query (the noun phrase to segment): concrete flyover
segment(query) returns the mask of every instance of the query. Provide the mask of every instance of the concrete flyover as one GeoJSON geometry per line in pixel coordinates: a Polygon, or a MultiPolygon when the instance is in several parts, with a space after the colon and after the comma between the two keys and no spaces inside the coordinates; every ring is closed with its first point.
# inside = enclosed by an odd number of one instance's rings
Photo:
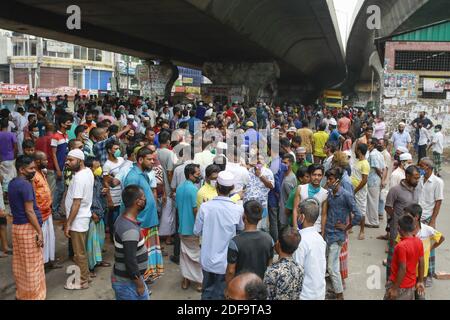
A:
{"type": "Polygon", "coordinates": [[[297,84],[303,88],[317,90],[342,83],[346,75],[343,47],[339,35],[337,20],[331,0],[142,0],[74,1],[81,9],[81,30],[66,29],[67,7],[75,3],[70,0],[7,0],[2,6],[0,13],[0,27],[23,33],[27,33],[90,47],[137,56],[146,59],[159,59],[171,61],[180,65],[202,68],[205,63],[222,65],[207,69],[213,70],[237,64],[247,63],[252,65],[245,67],[240,66],[235,70],[259,70],[256,74],[269,70],[274,74],[264,77],[271,81],[277,78],[277,88],[286,84],[297,84]],[[267,67],[268,62],[276,67],[267,67]],[[259,63],[263,63],[262,68],[257,67],[259,63]]]}
{"type": "Polygon", "coordinates": [[[348,78],[346,82],[346,88],[351,91],[355,84],[360,81],[363,82],[371,80],[372,70],[369,62],[370,60],[376,69],[382,68],[383,62],[374,60],[374,53],[376,50],[374,42],[375,39],[389,36],[393,34],[413,29],[418,27],[447,19],[450,17],[450,1],[444,0],[359,0],[353,19],[352,29],[347,43],[346,58],[346,62],[348,69],[348,78]],[[367,27],[367,20],[369,16],[367,13],[367,8],[372,5],[377,5],[381,10],[381,30],[369,30],[367,27]]]}

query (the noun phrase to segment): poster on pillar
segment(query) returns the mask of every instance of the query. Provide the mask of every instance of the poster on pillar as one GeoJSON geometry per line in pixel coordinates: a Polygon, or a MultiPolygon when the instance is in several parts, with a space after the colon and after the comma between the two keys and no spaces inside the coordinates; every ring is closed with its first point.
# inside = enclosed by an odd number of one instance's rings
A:
{"type": "Polygon", "coordinates": [[[148,68],[148,73],[145,72],[144,68],[141,67],[138,72],[139,72],[141,80],[141,94],[154,98],[161,98],[165,97],[166,91],[166,87],[170,81],[173,75],[173,71],[172,68],[164,65],[151,65],[149,66],[144,66],[148,68]]]}

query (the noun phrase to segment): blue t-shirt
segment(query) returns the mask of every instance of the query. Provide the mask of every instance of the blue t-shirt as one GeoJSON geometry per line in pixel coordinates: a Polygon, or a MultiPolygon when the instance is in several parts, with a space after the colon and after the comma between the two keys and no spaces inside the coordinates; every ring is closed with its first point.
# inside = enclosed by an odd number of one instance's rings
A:
{"type": "Polygon", "coordinates": [[[339,143],[339,139],[340,135],[337,129],[334,129],[331,133],[329,137],[329,140],[328,141],[332,143],[338,144],[339,143]]]}
{"type": "Polygon", "coordinates": [[[190,180],[186,180],[177,188],[176,193],[176,206],[178,211],[179,219],[179,224],[178,233],[182,235],[194,235],[193,231],[195,222],[195,217],[193,211],[193,209],[197,207],[197,193],[198,191],[194,184],[190,180]]]}
{"type": "Polygon", "coordinates": [[[8,186],[8,195],[10,204],[11,212],[13,216],[13,224],[20,225],[29,223],[27,215],[25,211],[25,202],[33,201],[34,211],[38,219],[40,225],[42,226],[42,218],[41,213],[38,207],[37,208],[35,193],[32,186],[30,182],[21,177],[17,177],[10,182],[8,186]]]}

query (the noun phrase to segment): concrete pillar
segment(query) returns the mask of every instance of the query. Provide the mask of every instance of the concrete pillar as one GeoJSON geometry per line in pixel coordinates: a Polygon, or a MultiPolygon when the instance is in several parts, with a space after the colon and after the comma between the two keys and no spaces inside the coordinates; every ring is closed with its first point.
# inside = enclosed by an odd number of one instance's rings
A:
{"type": "Polygon", "coordinates": [[[168,61],[162,61],[159,65],[155,65],[152,60],[147,60],[144,64],[140,66],[140,75],[141,95],[149,96],[153,99],[159,99],[163,98],[167,100],[171,95],[171,90],[173,85],[178,78],[179,73],[177,68],[172,62],[168,61]]]}
{"type": "Polygon", "coordinates": [[[235,63],[229,62],[225,63],[215,62],[206,62],[203,66],[203,74],[212,81],[213,85],[232,86],[238,87],[240,86],[244,88],[244,96],[249,103],[253,103],[260,98],[271,100],[277,95],[277,80],[280,76],[280,70],[276,62],[251,63],[247,62],[239,63],[235,63]]]}

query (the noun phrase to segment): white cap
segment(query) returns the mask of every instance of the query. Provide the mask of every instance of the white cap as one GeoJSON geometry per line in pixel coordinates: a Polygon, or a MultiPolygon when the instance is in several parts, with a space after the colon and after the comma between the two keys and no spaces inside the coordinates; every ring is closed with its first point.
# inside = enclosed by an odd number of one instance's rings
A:
{"type": "Polygon", "coordinates": [[[397,146],[397,151],[400,151],[402,153],[409,153],[409,151],[406,147],[400,146],[398,148],[397,146]]]}
{"type": "Polygon", "coordinates": [[[71,150],[68,154],[68,156],[84,161],[85,159],[84,153],[79,149],[75,149],[71,150]]]}
{"type": "Polygon", "coordinates": [[[134,115],[129,115],[128,114],[127,119],[134,120],[134,115]]]}
{"type": "Polygon", "coordinates": [[[287,132],[295,132],[298,130],[294,127],[292,127],[288,129],[287,132]]]}
{"type": "Polygon", "coordinates": [[[306,148],[302,147],[299,147],[296,149],[296,153],[306,153],[306,148]]]}
{"type": "Polygon", "coordinates": [[[402,154],[401,154],[399,158],[401,162],[402,161],[405,161],[412,160],[412,155],[409,153],[404,153],[402,154]]]}
{"type": "Polygon", "coordinates": [[[213,107],[213,103],[209,103],[209,107],[213,107]]]}
{"type": "Polygon", "coordinates": [[[331,119],[329,123],[329,125],[336,126],[337,126],[337,123],[335,119],[331,119]]]}
{"type": "Polygon", "coordinates": [[[231,172],[227,171],[222,171],[218,174],[217,183],[220,185],[226,187],[230,187],[234,185],[234,176],[231,172]]]}
{"type": "Polygon", "coordinates": [[[227,148],[227,144],[225,142],[219,141],[217,144],[217,148],[219,149],[226,150],[227,148]]]}
{"type": "Polygon", "coordinates": [[[401,122],[400,121],[399,126],[401,126],[405,127],[407,125],[403,122],[401,122]]]}

